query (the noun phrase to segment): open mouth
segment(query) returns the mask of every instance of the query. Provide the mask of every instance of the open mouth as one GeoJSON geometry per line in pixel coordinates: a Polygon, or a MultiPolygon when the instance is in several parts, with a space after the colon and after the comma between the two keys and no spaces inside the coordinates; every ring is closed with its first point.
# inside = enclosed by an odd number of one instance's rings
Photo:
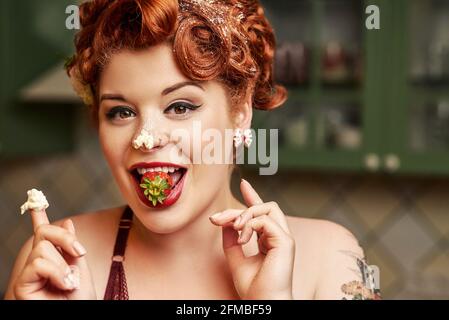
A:
{"type": "Polygon", "coordinates": [[[150,207],[156,207],[160,208],[169,206],[175,203],[181,195],[183,185],[187,171],[186,168],[171,164],[155,163],[142,163],[136,165],[131,168],[130,172],[133,178],[138,196],[144,204],[150,207]]]}

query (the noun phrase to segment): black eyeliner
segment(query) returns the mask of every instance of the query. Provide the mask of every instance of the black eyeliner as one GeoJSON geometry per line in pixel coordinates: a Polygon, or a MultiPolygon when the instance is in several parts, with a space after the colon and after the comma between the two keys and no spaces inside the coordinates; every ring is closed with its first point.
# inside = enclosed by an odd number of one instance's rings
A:
{"type": "Polygon", "coordinates": [[[119,112],[124,111],[128,111],[134,114],[134,111],[131,109],[127,107],[119,106],[117,106],[112,108],[105,114],[107,118],[107,119],[112,120],[119,112]]]}
{"type": "Polygon", "coordinates": [[[198,109],[204,105],[200,104],[202,105],[197,105],[186,102],[176,102],[168,106],[164,111],[164,113],[170,110],[179,105],[186,108],[187,109],[193,110],[193,111],[198,109]]]}

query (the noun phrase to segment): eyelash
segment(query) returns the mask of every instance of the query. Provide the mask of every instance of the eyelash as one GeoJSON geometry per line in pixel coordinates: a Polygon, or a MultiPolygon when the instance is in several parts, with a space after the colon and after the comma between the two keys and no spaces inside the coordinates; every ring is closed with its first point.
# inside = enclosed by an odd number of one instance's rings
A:
{"type": "MultiPolygon", "coordinates": [[[[173,110],[177,107],[179,107],[183,108],[186,112],[182,113],[176,113],[175,111],[174,115],[178,115],[183,116],[186,114],[187,110],[194,111],[201,107],[203,105],[195,105],[185,102],[175,102],[165,109],[164,112],[165,114],[169,114],[169,111],[173,110]]],[[[135,117],[135,112],[131,109],[127,107],[119,106],[118,106],[109,110],[106,114],[106,118],[109,120],[116,120],[117,116],[124,112],[128,112],[134,115],[135,117]]],[[[125,119],[129,117],[121,117],[121,119],[125,119]]]]}
{"type": "MultiPolygon", "coordinates": [[[[201,107],[201,105],[195,105],[185,102],[176,102],[172,104],[164,110],[165,115],[166,114],[170,113],[168,111],[174,110],[176,107],[180,107],[186,110],[194,111],[201,107]]],[[[177,115],[184,115],[187,113],[184,113],[180,114],[175,112],[174,114],[177,115]]]]}
{"type": "Polygon", "coordinates": [[[135,115],[135,112],[129,108],[125,107],[118,106],[113,108],[106,113],[106,116],[108,120],[115,120],[118,114],[119,114],[122,112],[129,112],[135,115]]]}

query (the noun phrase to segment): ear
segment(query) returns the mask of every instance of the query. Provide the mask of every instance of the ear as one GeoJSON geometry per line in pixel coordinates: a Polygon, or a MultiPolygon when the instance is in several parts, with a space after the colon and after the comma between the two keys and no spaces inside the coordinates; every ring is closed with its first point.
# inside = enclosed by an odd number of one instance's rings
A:
{"type": "Polygon", "coordinates": [[[243,130],[252,128],[251,127],[252,117],[253,116],[252,103],[251,99],[247,99],[243,104],[238,107],[238,109],[235,114],[235,127],[243,129],[243,130]]]}

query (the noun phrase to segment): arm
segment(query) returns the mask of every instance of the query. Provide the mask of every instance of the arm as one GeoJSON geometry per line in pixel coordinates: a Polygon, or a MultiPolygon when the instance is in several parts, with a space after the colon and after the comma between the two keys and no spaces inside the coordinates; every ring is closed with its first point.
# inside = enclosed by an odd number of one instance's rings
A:
{"type": "Polygon", "coordinates": [[[349,231],[343,227],[335,223],[331,223],[329,234],[329,238],[322,261],[321,270],[315,295],[315,299],[338,300],[373,300],[380,299],[380,291],[375,289],[373,271],[368,265],[363,251],[354,235],[349,231]]]}

